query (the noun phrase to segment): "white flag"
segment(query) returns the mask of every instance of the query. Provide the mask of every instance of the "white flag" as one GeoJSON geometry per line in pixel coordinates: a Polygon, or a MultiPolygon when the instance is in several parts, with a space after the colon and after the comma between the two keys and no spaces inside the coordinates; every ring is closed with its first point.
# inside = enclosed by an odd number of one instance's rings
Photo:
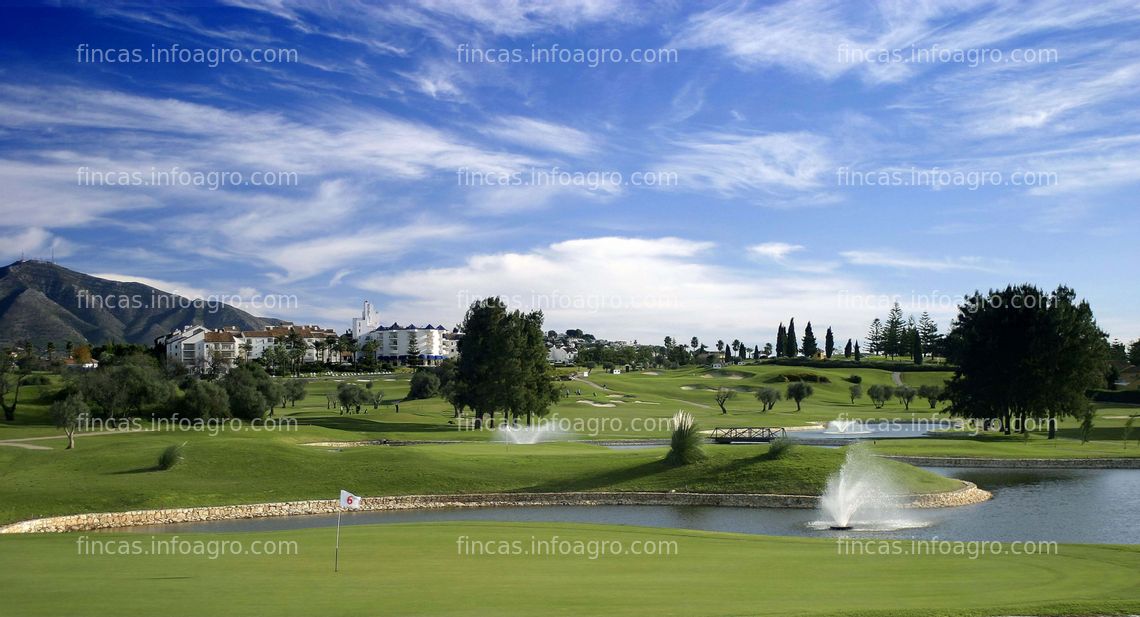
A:
{"type": "Polygon", "coordinates": [[[344,490],[340,490],[340,507],[348,509],[360,509],[361,505],[361,497],[344,490]]]}

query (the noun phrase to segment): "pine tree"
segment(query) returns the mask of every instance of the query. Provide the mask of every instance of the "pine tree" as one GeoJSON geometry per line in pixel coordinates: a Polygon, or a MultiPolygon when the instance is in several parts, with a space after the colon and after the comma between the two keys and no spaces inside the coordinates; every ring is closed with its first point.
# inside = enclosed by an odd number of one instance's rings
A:
{"type": "Polygon", "coordinates": [[[835,349],[835,343],[833,333],[831,327],[827,328],[825,336],[825,356],[828,360],[833,356],[835,349]]]}
{"type": "Polygon", "coordinates": [[[784,357],[784,348],[786,336],[786,331],[782,321],[779,326],[776,340],[775,357],[784,357]]]}
{"type": "Polygon", "coordinates": [[[802,344],[802,352],[806,358],[812,358],[818,350],[818,345],[812,329],[811,322],[809,321],[805,329],[802,344]]]}
{"type": "Polygon", "coordinates": [[[853,350],[852,345],[852,340],[849,338],[845,346],[844,351],[844,357],[848,359],[851,358],[853,350]]]}
{"type": "Polygon", "coordinates": [[[406,354],[406,364],[409,366],[421,366],[422,360],[418,345],[417,337],[414,331],[410,331],[406,354]]]}
{"type": "Polygon", "coordinates": [[[905,339],[905,327],[902,310],[898,303],[895,302],[883,327],[884,345],[883,351],[889,356],[894,357],[901,355],[904,349],[905,339]]]}
{"type": "Polygon", "coordinates": [[[928,313],[924,311],[921,315],[918,325],[918,330],[922,347],[933,357],[935,348],[940,337],[938,333],[938,327],[928,313]]]}
{"type": "Polygon", "coordinates": [[[789,322],[784,348],[785,354],[788,357],[794,358],[798,356],[798,341],[795,333],[794,318],[792,318],[789,322]]]}
{"type": "Polygon", "coordinates": [[[872,354],[881,353],[884,339],[882,324],[880,318],[875,318],[872,322],[867,335],[868,347],[867,351],[872,354]]]}

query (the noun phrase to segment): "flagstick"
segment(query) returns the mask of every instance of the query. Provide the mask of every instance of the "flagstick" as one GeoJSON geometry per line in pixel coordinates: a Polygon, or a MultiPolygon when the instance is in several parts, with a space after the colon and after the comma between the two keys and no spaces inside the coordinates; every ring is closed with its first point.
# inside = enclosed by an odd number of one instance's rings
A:
{"type": "Polygon", "coordinates": [[[336,546],[334,560],[334,572],[339,572],[339,541],[341,518],[341,511],[338,507],[338,521],[336,535],[336,546]]]}

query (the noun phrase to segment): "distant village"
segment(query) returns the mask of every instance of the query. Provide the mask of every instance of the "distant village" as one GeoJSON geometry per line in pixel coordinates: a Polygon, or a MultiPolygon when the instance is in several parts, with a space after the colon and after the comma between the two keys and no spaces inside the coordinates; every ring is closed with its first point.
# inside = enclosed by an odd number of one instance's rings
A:
{"type": "MultiPolygon", "coordinates": [[[[381,366],[432,366],[457,355],[461,331],[441,325],[381,324],[379,314],[370,301],[364,301],[360,317],[354,317],[345,333],[317,325],[280,324],[256,330],[242,330],[236,327],[213,329],[200,325],[187,325],[155,339],[155,348],[170,362],[180,364],[194,371],[203,372],[231,366],[239,359],[273,361],[273,354],[293,355],[292,362],[323,364],[381,366]]],[[[560,333],[550,330],[545,336],[551,364],[570,365],[578,363],[580,350],[587,349],[588,363],[601,365],[634,364],[640,358],[648,362],[653,354],[635,354],[636,342],[600,340],[578,329],[560,333]]]]}

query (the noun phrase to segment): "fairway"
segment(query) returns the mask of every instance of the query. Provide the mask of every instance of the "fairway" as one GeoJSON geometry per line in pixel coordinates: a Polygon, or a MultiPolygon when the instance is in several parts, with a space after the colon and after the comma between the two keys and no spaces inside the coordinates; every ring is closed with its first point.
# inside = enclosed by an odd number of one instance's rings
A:
{"type": "MultiPolygon", "coordinates": [[[[356,526],[342,529],[339,573],[333,573],[333,528],[268,533],[179,535],[178,542],[235,542],[249,551],[254,542],[287,542],[292,554],[197,556],[79,554],[79,534],[0,537],[0,567],[7,573],[4,613],[53,616],[65,605],[84,615],[156,614],[200,617],[240,614],[311,616],[316,614],[369,615],[538,616],[542,615],[699,616],[760,615],[1044,615],[1140,611],[1137,574],[1140,569],[1140,548],[1060,544],[1050,554],[969,556],[964,554],[912,555],[842,554],[835,541],[645,528],[567,524],[433,523],[356,526]],[[523,554],[494,555],[468,550],[472,543],[516,543],[523,554]],[[573,547],[592,544],[623,548],[624,554],[574,553],[573,547]],[[629,554],[638,541],[644,553],[651,545],[658,554],[629,554]]],[[[148,534],[99,533],[85,536],[87,542],[139,541],[145,552],[154,544],[148,534]]]]}

